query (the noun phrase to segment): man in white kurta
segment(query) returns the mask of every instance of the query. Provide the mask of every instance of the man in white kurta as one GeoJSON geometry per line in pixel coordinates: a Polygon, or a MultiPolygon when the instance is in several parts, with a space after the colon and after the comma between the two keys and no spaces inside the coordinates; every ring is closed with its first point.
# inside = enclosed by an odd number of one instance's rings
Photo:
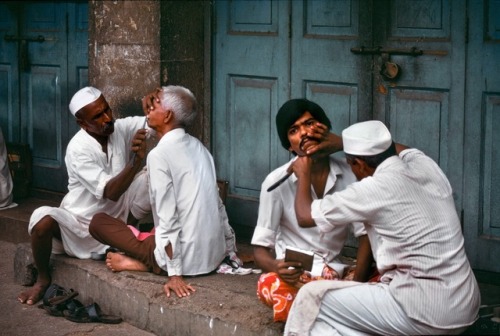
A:
{"type": "Polygon", "coordinates": [[[42,206],[34,211],[31,217],[28,229],[31,237],[34,260],[38,273],[37,281],[32,288],[21,293],[17,299],[22,303],[33,304],[40,300],[45,290],[51,283],[49,264],[51,252],[57,254],[62,253],[82,259],[90,258],[92,252],[103,253],[108,248],[91,237],[88,228],[92,216],[98,212],[104,212],[126,220],[130,213],[136,220],[145,217],[151,210],[148,194],[147,174],[142,169],[145,149],[142,144],[145,139],[145,117],[129,117],[115,121],[108,103],[97,88],[87,87],[76,92],[70,103],[69,108],[81,128],[70,141],[67,147],[65,161],[68,173],[68,191],[59,207],[42,206]]]}
{"type": "Polygon", "coordinates": [[[193,289],[187,284],[183,283],[182,276],[205,274],[215,270],[225,257],[225,245],[224,228],[219,217],[219,197],[215,169],[212,156],[203,144],[197,139],[185,132],[185,127],[194,119],[196,104],[194,97],[190,91],[181,87],[170,86],[163,88],[163,98],[160,106],[148,115],[149,125],[153,126],[156,120],[164,120],[164,124],[155,128],[161,138],[156,148],[150,152],[147,161],[150,178],[150,195],[156,231],[155,237],[156,247],[154,253],[158,265],[168,273],[169,279],[164,287],[167,295],[173,290],[179,296],[187,296],[193,289]],[[175,96],[179,100],[182,104],[175,104],[175,96]]]}
{"type": "MultiPolygon", "coordinates": [[[[259,202],[259,211],[257,224],[252,239],[252,245],[264,246],[275,250],[276,259],[284,259],[286,245],[309,251],[314,251],[315,255],[312,272],[312,276],[321,276],[324,264],[328,265],[337,272],[339,278],[342,278],[348,266],[339,259],[340,255],[348,236],[349,228],[356,238],[366,233],[363,223],[351,223],[352,225],[337,227],[326,233],[321,232],[318,228],[303,229],[298,225],[293,205],[295,200],[297,177],[293,175],[271,192],[266,192],[269,187],[283,176],[293,160],[276,169],[268,175],[262,184],[259,202]]],[[[345,189],[348,185],[356,181],[346,162],[330,156],[330,167],[325,190],[326,195],[345,189]]],[[[313,198],[317,199],[313,189],[313,198]]]]}
{"type": "MultiPolygon", "coordinates": [[[[354,275],[361,281],[368,280],[372,259],[369,243],[363,223],[359,222],[336,228],[325,234],[317,228],[302,229],[297,222],[294,206],[297,183],[297,177],[293,174],[274,190],[267,191],[273,184],[287,174],[287,169],[296,158],[271,172],[262,183],[259,204],[258,220],[252,239],[255,261],[265,272],[259,279],[257,287],[257,295],[262,302],[273,307],[274,322],[285,322],[292,302],[300,286],[311,279],[343,279],[348,266],[340,261],[339,257],[346,241],[350,229],[359,240],[358,258],[359,264],[354,275]],[[312,271],[306,273],[302,269],[295,267],[294,271],[289,271],[293,266],[288,262],[283,262],[286,246],[314,252],[314,259],[312,271]]],[[[309,100],[301,98],[287,101],[280,108],[276,116],[276,127],[283,148],[299,156],[311,155],[306,151],[325,144],[329,140],[326,136],[331,128],[331,122],[322,108],[317,104],[309,100]]],[[[325,153],[314,153],[314,174],[318,181],[309,188],[313,199],[320,199],[325,196],[344,189],[357,180],[344,159],[332,157],[325,153]]]]}
{"type": "Polygon", "coordinates": [[[103,152],[98,142],[83,129],[79,130],[70,141],[67,147],[65,159],[68,175],[68,192],[63,199],[59,207],[42,206],[34,211],[29,221],[29,234],[32,229],[44,216],[49,215],[57,221],[61,230],[62,240],[62,246],[57,239],[53,244],[52,253],[59,254],[63,253],[82,259],[87,259],[91,257],[91,252],[104,253],[108,246],[102,244],[93,239],[89,233],[88,226],[94,214],[102,212],[106,213],[113,217],[126,221],[130,211],[135,218],[144,218],[151,210],[148,194],[147,172],[143,171],[139,172],[126,192],[116,202],[103,197],[104,189],[109,180],[120,173],[126,165],[130,158],[130,146],[135,132],[143,127],[146,117],[128,117],[115,120],[114,126],[115,130],[109,137],[108,142],[107,154],[103,152]]]}
{"type": "Polygon", "coordinates": [[[156,244],[155,255],[158,265],[167,272],[169,276],[180,275],[194,275],[205,274],[215,270],[225,257],[225,243],[223,227],[219,218],[218,203],[219,196],[216,181],[215,169],[212,157],[206,148],[199,140],[188,134],[181,127],[168,132],[160,140],[156,148],[151,151],[148,157],[147,164],[150,175],[150,194],[152,205],[153,216],[156,228],[156,244]],[[171,244],[173,253],[171,258],[167,256],[165,247],[171,244]]]}
{"type": "MultiPolygon", "coordinates": [[[[479,289],[464,250],[464,241],[454,203],[451,187],[445,175],[434,161],[418,150],[394,144],[386,127],[380,121],[369,121],[348,127],[342,134],[345,153],[353,171],[360,181],[353,184],[345,190],[312,202],[304,198],[297,198],[305,207],[296,210],[301,219],[300,224],[305,227],[315,224],[323,233],[353,221],[364,221],[367,229],[377,241],[376,256],[378,270],[381,274],[381,284],[359,284],[350,288],[337,289],[333,286],[316,287],[304,286],[295,301],[285,331],[286,335],[321,335],[328,334],[355,335],[378,334],[388,335],[415,334],[459,334],[476,320],[480,301],[479,289]],[[373,166],[367,164],[370,158],[383,158],[373,166]],[[305,213],[309,204],[309,216],[305,213]]],[[[293,169],[307,185],[307,163],[303,160],[293,169]]]]}

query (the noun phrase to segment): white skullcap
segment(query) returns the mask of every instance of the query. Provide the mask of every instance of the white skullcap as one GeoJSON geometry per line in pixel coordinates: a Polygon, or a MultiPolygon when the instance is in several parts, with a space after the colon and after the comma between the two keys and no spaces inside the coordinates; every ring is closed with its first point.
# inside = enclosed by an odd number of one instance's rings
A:
{"type": "Polygon", "coordinates": [[[97,100],[101,95],[101,91],[93,87],[86,87],[81,89],[73,95],[69,105],[69,109],[74,116],[80,109],[89,104],[97,100]]]}
{"type": "Polygon", "coordinates": [[[344,152],[347,154],[359,156],[371,156],[379,154],[388,149],[392,143],[391,134],[385,125],[381,122],[377,120],[372,120],[354,124],[347,128],[342,132],[343,148],[344,152]]]}

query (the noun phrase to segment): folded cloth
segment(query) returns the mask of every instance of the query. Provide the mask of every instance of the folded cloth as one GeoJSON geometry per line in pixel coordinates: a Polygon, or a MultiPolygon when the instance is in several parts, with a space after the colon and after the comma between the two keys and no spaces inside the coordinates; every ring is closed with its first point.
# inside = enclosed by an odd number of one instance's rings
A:
{"type": "Polygon", "coordinates": [[[0,210],[5,210],[18,206],[18,204],[16,203],[10,203],[9,205],[2,207],[0,207],[0,210]]]}
{"type": "MultiPolygon", "coordinates": [[[[257,296],[263,303],[273,308],[273,316],[274,322],[286,322],[293,302],[299,290],[298,287],[292,286],[285,282],[274,272],[269,272],[261,275],[258,281],[257,288],[257,296]]],[[[321,276],[311,276],[310,272],[305,272],[301,275],[300,280],[301,285],[314,281],[321,280],[339,280],[337,272],[332,268],[325,263],[321,276]]],[[[375,282],[379,281],[379,276],[375,268],[369,282],[375,282]]],[[[354,274],[354,270],[346,273],[345,277],[341,280],[351,280],[354,274]]]]}
{"type": "Polygon", "coordinates": [[[241,267],[235,268],[225,263],[221,263],[217,269],[216,272],[220,274],[242,275],[247,275],[252,273],[252,269],[250,268],[245,268],[241,267]]]}

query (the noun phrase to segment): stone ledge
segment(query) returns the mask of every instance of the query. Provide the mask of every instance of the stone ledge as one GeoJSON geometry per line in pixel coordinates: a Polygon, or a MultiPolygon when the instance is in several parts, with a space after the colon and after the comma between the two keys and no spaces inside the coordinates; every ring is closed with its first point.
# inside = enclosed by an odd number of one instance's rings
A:
{"type": "MultiPolygon", "coordinates": [[[[247,336],[282,335],[284,324],[272,322],[272,310],[261,303],[256,296],[256,287],[258,275],[253,274],[244,276],[213,274],[205,276],[187,278],[197,291],[191,297],[181,299],[174,297],[167,298],[163,291],[164,277],[142,272],[127,272],[113,273],[108,270],[103,262],[77,259],[60,255],[54,256],[51,263],[53,282],[68,289],[72,288],[80,294],[77,298],[85,304],[97,302],[104,312],[122,317],[127,322],[141,329],[160,335],[236,335],[247,336]]],[[[21,283],[25,277],[27,266],[32,262],[31,249],[29,243],[22,243],[17,245],[14,263],[14,269],[17,282],[21,283]]]]}

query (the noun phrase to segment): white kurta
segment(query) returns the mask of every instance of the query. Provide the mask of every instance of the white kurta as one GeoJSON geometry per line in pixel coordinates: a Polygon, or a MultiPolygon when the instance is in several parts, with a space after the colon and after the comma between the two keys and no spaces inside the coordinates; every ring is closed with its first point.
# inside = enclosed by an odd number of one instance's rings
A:
{"type": "MultiPolygon", "coordinates": [[[[284,258],[285,247],[288,245],[315,252],[315,258],[312,275],[320,276],[325,262],[338,272],[341,277],[347,265],[343,264],[338,258],[348,236],[348,226],[340,226],[326,233],[322,233],[317,227],[305,229],[301,228],[297,222],[294,205],[297,185],[297,177],[293,175],[277,188],[268,193],[267,188],[285,175],[287,169],[294,159],[271,172],[262,183],[259,204],[258,219],[251,244],[275,249],[277,259],[284,258]]],[[[325,195],[343,190],[350,184],[357,180],[345,161],[330,156],[330,169],[325,189],[325,195]]],[[[366,234],[364,225],[358,222],[352,224],[352,231],[356,237],[366,234]]],[[[318,199],[312,187],[311,192],[313,199],[318,199]]]]}
{"type": "MultiPolygon", "coordinates": [[[[464,243],[459,220],[455,208],[451,187],[446,177],[437,164],[419,150],[409,149],[394,157],[386,159],[376,170],[373,176],[351,185],[345,190],[312,203],[312,215],[320,230],[325,232],[353,221],[365,221],[367,231],[377,238],[378,249],[376,250],[377,266],[382,276],[381,281],[388,286],[390,293],[410,318],[430,326],[445,329],[459,328],[472,324],[476,318],[480,301],[479,289],[464,250],[464,243]]],[[[391,312],[386,312],[384,319],[391,320],[391,312]]],[[[292,308],[291,315],[294,310],[301,310],[298,306],[292,308]]],[[[287,325],[288,331],[294,331],[287,325]]],[[[307,290],[306,285],[301,291],[307,290]]]]}
{"type": "Polygon", "coordinates": [[[147,161],[147,166],[150,177],[150,194],[156,231],[155,236],[156,242],[155,257],[159,266],[171,275],[194,275],[205,274],[214,271],[224,258],[226,247],[223,224],[219,216],[219,196],[213,159],[210,153],[199,140],[186,133],[184,129],[175,129],[165,134],[160,140],[156,148],[149,153],[147,161]],[[171,243],[173,253],[172,260],[167,255],[165,249],[171,243]]]}
{"type": "Polygon", "coordinates": [[[13,205],[13,183],[11,174],[9,169],[8,162],[8,155],[7,151],[6,144],[1,128],[0,129],[0,209],[9,207],[13,205]]]}
{"type": "MultiPolygon", "coordinates": [[[[88,227],[93,215],[99,212],[104,212],[111,216],[126,221],[129,212],[134,204],[134,215],[139,218],[150,211],[150,205],[148,195],[147,174],[143,172],[138,174],[126,193],[116,202],[103,198],[104,189],[108,181],[122,171],[130,158],[131,148],[131,142],[137,130],[144,126],[144,117],[129,117],[116,120],[113,133],[109,136],[107,149],[109,154],[104,153],[100,144],[84,130],[78,131],[68,144],[66,152],[65,161],[68,173],[68,192],[63,199],[59,208],[45,206],[35,210],[30,218],[29,233],[31,234],[32,228],[46,215],[52,216],[58,223],[61,229],[64,251],[69,255],[83,259],[90,258],[91,252],[104,252],[107,247],[94,240],[89,234],[88,227]]],[[[58,245],[54,244],[53,253],[63,253],[58,245]]]]}

